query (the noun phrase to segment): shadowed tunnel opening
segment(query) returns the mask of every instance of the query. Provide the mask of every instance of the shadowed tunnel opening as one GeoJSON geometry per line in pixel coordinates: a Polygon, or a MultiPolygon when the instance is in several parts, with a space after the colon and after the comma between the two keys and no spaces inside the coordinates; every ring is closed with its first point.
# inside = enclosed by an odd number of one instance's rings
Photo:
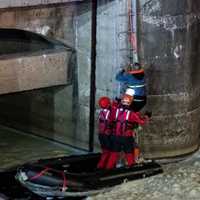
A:
{"type": "Polygon", "coordinates": [[[48,39],[41,35],[28,31],[16,29],[0,29],[0,46],[4,48],[0,48],[0,56],[2,55],[15,54],[19,53],[22,54],[26,52],[27,53],[32,53],[38,51],[46,50],[51,49],[55,49],[56,45],[48,40],[48,39]]]}

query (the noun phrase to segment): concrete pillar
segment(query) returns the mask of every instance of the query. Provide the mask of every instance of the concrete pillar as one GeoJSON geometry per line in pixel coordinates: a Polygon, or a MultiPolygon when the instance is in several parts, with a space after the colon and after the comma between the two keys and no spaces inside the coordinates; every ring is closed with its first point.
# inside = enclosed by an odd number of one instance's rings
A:
{"type": "Polygon", "coordinates": [[[151,123],[145,129],[144,134],[140,136],[141,146],[144,152],[145,157],[158,158],[179,156],[190,153],[198,149],[199,143],[200,111],[200,79],[199,56],[199,18],[200,4],[198,1],[176,0],[170,0],[166,1],[158,0],[139,0],[140,18],[139,36],[140,40],[140,54],[141,60],[145,67],[148,87],[148,97],[146,109],[154,111],[151,123]]]}

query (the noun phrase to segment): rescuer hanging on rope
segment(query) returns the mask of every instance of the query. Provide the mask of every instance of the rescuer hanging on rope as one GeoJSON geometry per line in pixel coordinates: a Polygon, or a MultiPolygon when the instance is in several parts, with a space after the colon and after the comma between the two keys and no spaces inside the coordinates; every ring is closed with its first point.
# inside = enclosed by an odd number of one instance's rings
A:
{"type": "Polygon", "coordinates": [[[123,85],[121,93],[123,94],[125,89],[129,88],[134,90],[134,98],[131,104],[133,110],[135,111],[139,111],[143,108],[146,103],[146,98],[145,79],[144,71],[141,67],[139,63],[135,63],[134,65],[132,64],[129,65],[126,70],[124,69],[119,71],[116,76],[116,80],[123,84],[123,85]]]}

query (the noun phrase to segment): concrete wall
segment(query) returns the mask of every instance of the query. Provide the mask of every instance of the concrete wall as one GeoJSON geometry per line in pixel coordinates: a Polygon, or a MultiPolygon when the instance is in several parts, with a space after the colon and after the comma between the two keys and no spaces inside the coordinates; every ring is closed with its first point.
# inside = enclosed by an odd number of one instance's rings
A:
{"type": "MultiPolygon", "coordinates": [[[[139,137],[139,143],[145,157],[157,158],[178,156],[190,153],[198,149],[199,145],[199,129],[200,125],[199,110],[199,93],[200,85],[198,59],[199,51],[199,3],[194,1],[179,0],[161,1],[153,0],[149,1],[145,0],[138,0],[138,7],[139,14],[138,19],[139,23],[138,30],[139,51],[140,61],[144,66],[146,73],[148,96],[148,102],[145,109],[154,111],[151,123],[143,129],[139,137]]],[[[97,37],[98,41],[97,52],[97,98],[102,95],[108,95],[114,98],[117,93],[117,84],[114,79],[117,70],[126,65],[128,61],[127,42],[127,36],[123,32],[127,31],[127,1],[119,0],[111,1],[105,0],[99,3],[98,14],[98,32],[97,37]]]]}
{"type": "Polygon", "coordinates": [[[90,3],[85,1],[80,5],[77,3],[72,3],[49,5],[32,7],[0,9],[0,27],[24,29],[39,33],[57,39],[61,40],[77,50],[72,59],[69,67],[72,75],[72,82],[66,86],[62,86],[43,89],[20,93],[5,95],[0,97],[0,122],[17,129],[55,139],[64,143],[72,144],[81,147],[87,147],[88,139],[88,118],[89,112],[88,110],[89,102],[90,53],[91,37],[90,31],[91,23],[90,3]]]}
{"type": "MultiPolygon", "coordinates": [[[[195,151],[198,147],[200,122],[199,117],[199,98],[200,90],[198,58],[199,50],[199,14],[200,6],[197,1],[177,0],[162,1],[158,0],[139,0],[139,39],[140,59],[145,68],[148,86],[148,101],[146,109],[153,111],[152,121],[142,132],[139,138],[140,144],[145,157],[165,157],[178,156],[195,151]]],[[[9,125],[49,137],[64,142],[86,147],[88,140],[88,130],[90,82],[90,54],[91,40],[90,36],[91,20],[90,0],[80,3],[78,7],[73,4],[62,4],[51,6],[34,7],[0,10],[0,27],[15,27],[30,30],[63,40],[68,44],[76,48],[77,54],[73,65],[73,84],[66,86],[46,89],[12,95],[8,95],[0,97],[0,120],[9,125]]],[[[96,87],[97,91],[96,98],[102,95],[116,96],[118,92],[118,85],[114,78],[117,71],[129,62],[127,48],[127,24],[127,0],[98,0],[97,55],[96,87]]],[[[99,143],[96,138],[96,146],[99,143]]]]}
{"type": "MultiPolygon", "coordinates": [[[[100,96],[104,96],[106,95],[112,98],[115,98],[119,92],[119,84],[115,79],[116,73],[120,68],[125,66],[129,63],[128,52],[127,31],[128,27],[127,20],[128,13],[127,12],[127,0],[112,0],[114,1],[106,0],[98,1],[97,22],[97,49],[96,72],[96,103],[100,96]]],[[[97,131],[95,136],[95,142],[98,147],[97,131]]],[[[96,107],[98,110],[98,106],[96,107]]]]}
{"type": "Polygon", "coordinates": [[[84,1],[82,0],[0,0],[0,8],[4,8],[19,7],[35,6],[42,5],[46,5],[60,3],[65,3],[79,1],[84,1]]]}
{"type": "MultiPolygon", "coordinates": [[[[73,84],[68,86],[50,88],[28,92],[7,95],[0,98],[0,108],[1,110],[0,119],[3,123],[25,131],[30,131],[30,132],[82,147],[87,147],[88,143],[89,107],[90,83],[90,65],[91,43],[91,13],[90,0],[79,3],[59,4],[42,6],[36,7],[32,7],[5,9],[0,10],[0,27],[14,27],[29,30],[49,36],[63,41],[76,49],[76,60],[73,67],[73,84]]],[[[102,95],[117,96],[118,85],[115,80],[115,74],[118,69],[127,63],[127,40],[126,42],[127,33],[120,33],[127,30],[127,16],[123,14],[126,12],[126,0],[122,0],[112,1],[105,0],[103,1],[98,1],[97,54],[97,98],[102,95]]],[[[96,139],[96,144],[98,147],[98,142],[96,139]]]]}
{"type": "Polygon", "coordinates": [[[167,157],[176,156],[193,152],[199,147],[200,110],[200,100],[199,96],[200,88],[200,79],[198,78],[200,74],[199,65],[199,22],[199,11],[200,5],[197,1],[177,0],[171,0],[167,1],[155,0],[150,1],[144,0],[140,0],[140,53],[141,59],[145,66],[148,86],[148,98],[147,109],[153,110],[153,116],[152,121],[141,137],[141,145],[147,157],[167,157]]]}

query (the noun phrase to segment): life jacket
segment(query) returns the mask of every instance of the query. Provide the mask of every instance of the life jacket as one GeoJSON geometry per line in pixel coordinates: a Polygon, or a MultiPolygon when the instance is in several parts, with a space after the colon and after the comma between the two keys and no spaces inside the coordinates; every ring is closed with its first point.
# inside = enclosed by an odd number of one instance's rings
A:
{"type": "Polygon", "coordinates": [[[110,118],[111,112],[109,109],[101,109],[99,115],[99,133],[102,134],[107,134],[111,133],[111,122],[110,118]]]}
{"type": "Polygon", "coordinates": [[[146,96],[146,91],[145,87],[146,89],[145,82],[144,73],[133,74],[129,73],[118,73],[116,76],[116,80],[123,83],[124,84],[123,89],[123,90],[127,88],[131,88],[134,89],[135,93],[134,96],[138,96],[142,97],[146,96]]]}
{"type": "Polygon", "coordinates": [[[133,124],[129,119],[131,112],[131,111],[126,109],[120,108],[119,109],[118,108],[116,112],[115,123],[116,123],[115,130],[115,135],[118,136],[132,136],[133,130],[134,125],[133,124]]]}
{"type": "Polygon", "coordinates": [[[128,84],[128,88],[134,89],[135,93],[134,95],[137,96],[146,96],[145,82],[144,77],[144,76],[139,78],[135,76],[138,76],[133,74],[132,75],[132,82],[131,80],[128,84]]]}

